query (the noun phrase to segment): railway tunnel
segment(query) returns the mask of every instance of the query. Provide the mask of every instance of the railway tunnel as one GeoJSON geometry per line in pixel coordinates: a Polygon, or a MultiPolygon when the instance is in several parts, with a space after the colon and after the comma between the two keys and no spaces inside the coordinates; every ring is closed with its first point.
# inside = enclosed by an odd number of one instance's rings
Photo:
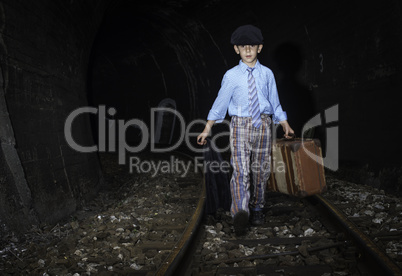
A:
{"type": "MultiPolygon", "coordinates": [[[[105,186],[98,156],[99,151],[118,151],[123,142],[121,163],[125,163],[130,155],[129,149],[144,143],[144,150],[152,146],[151,135],[145,136],[158,114],[151,111],[162,103],[175,111],[176,123],[161,130],[159,146],[163,148],[179,141],[183,134],[181,121],[186,128],[196,120],[205,120],[219,89],[223,74],[240,60],[230,44],[230,35],[238,25],[251,24],[261,27],[264,37],[264,48],[258,59],[274,72],[282,104],[299,137],[304,122],[316,117],[316,134],[326,147],[326,159],[332,171],[341,171],[348,177],[379,185],[389,185],[388,189],[400,192],[401,144],[397,143],[399,96],[402,86],[401,79],[402,13],[399,1],[368,2],[355,0],[326,3],[319,1],[228,1],[224,0],[192,1],[152,1],[144,2],[101,0],[14,1],[2,0],[0,4],[0,173],[0,233],[13,231],[22,233],[35,224],[54,223],[70,215],[86,201],[91,200],[105,186]]],[[[196,133],[202,129],[201,124],[193,124],[189,131],[196,133]]],[[[216,125],[214,132],[225,131],[225,125],[216,125]]],[[[191,147],[183,141],[177,145],[191,151],[191,147]]]]}

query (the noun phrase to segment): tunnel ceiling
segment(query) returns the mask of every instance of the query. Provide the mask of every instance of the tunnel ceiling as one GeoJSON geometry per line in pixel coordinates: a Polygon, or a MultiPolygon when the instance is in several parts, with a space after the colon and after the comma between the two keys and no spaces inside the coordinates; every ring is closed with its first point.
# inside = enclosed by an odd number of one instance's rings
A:
{"type": "Polygon", "coordinates": [[[216,57],[214,63],[221,67],[226,65],[226,61],[213,39],[203,25],[197,18],[197,12],[209,6],[208,1],[201,4],[195,1],[171,1],[167,2],[151,1],[138,4],[130,2],[120,2],[111,8],[107,14],[98,35],[93,51],[92,98],[94,104],[105,104],[116,107],[117,111],[116,117],[131,118],[141,118],[147,120],[149,116],[148,112],[151,107],[156,107],[160,101],[166,98],[173,98],[187,118],[194,118],[200,114],[197,105],[197,95],[201,89],[205,92],[210,92],[209,76],[205,55],[206,51],[216,57]]]}

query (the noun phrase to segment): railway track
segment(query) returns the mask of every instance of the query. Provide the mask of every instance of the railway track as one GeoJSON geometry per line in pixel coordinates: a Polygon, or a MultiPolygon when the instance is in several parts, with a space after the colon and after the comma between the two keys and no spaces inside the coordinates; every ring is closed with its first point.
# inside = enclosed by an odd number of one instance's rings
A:
{"type": "MultiPolygon", "coordinates": [[[[375,275],[402,275],[402,271],[400,266],[386,254],[386,251],[378,245],[371,237],[367,235],[351,220],[338,208],[327,199],[319,195],[311,198],[310,201],[319,206],[320,210],[324,212],[328,216],[334,218],[338,227],[343,231],[358,249],[359,257],[364,266],[370,268],[369,272],[364,273],[375,275]]],[[[359,265],[358,261],[357,265],[359,265]]]]}
{"type": "Polygon", "coordinates": [[[384,247],[378,244],[378,239],[366,234],[362,228],[355,224],[352,219],[328,199],[322,196],[314,196],[302,199],[276,193],[267,193],[266,223],[259,227],[250,227],[250,231],[243,237],[236,237],[233,233],[231,218],[227,212],[220,212],[214,217],[210,217],[204,221],[204,228],[199,231],[193,230],[194,233],[198,233],[198,237],[192,239],[197,241],[189,250],[179,267],[173,275],[323,275],[402,275],[402,270],[396,259],[390,258],[384,247]]]}
{"type": "MultiPolygon", "coordinates": [[[[128,173],[128,169],[117,166],[113,156],[103,156],[105,179],[117,187],[106,193],[107,199],[101,196],[75,215],[75,219],[64,224],[46,225],[30,234],[19,245],[15,242],[1,250],[2,260],[0,271],[2,275],[131,275],[324,275],[401,275],[400,256],[386,247],[391,239],[400,239],[399,224],[392,216],[386,227],[378,225],[378,215],[366,220],[371,207],[365,207],[354,198],[345,199],[334,193],[301,199],[277,193],[267,193],[266,220],[264,225],[250,228],[246,236],[238,237],[234,235],[232,220],[229,213],[219,210],[215,216],[207,216],[202,212],[205,201],[205,185],[202,172],[196,170],[191,157],[178,153],[172,155],[141,155],[142,162],[161,162],[177,164],[182,161],[189,165],[186,176],[171,167],[168,173],[155,176],[152,171],[139,174],[134,172],[128,173]]],[[[380,199],[394,209],[400,207],[397,202],[381,197],[381,193],[377,194],[367,195],[380,199]]],[[[327,182],[339,191],[338,181],[332,178],[327,182]]],[[[357,189],[347,194],[360,194],[357,189]]]]}
{"type": "Polygon", "coordinates": [[[213,222],[206,226],[204,238],[199,244],[192,268],[192,275],[401,275],[401,269],[368,236],[363,233],[336,208],[329,202],[320,196],[302,200],[281,195],[271,195],[270,202],[266,210],[268,219],[262,227],[251,227],[249,233],[244,237],[236,237],[227,230],[231,228],[229,217],[220,217],[221,222],[213,222]]]}

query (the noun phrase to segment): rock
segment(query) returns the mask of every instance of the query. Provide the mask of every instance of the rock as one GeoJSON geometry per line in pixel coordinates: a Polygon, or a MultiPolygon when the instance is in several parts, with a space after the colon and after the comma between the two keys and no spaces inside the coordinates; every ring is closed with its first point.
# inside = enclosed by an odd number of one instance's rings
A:
{"type": "Polygon", "coordinates": [[[228,258],[228,254],[224,252],[220,252],[219,254],[218,252],[217,259],[218,260],[224,260],[228,258]]]}
{"type": "Polygon", "coordinates": [[[232,250],[227,251],[228,256],[230,259],[237,258],[244,256],[242,252],[241,253],[239,249],[234,249],[232,250]]]}
{"type": "Polygon", "coordinates": [[[43,259],[39,259],[38,262],[38,266],[40,267],[44,267],[45,265],[45,261],[43,259]]]}
{"type": "Polygon", "coordinates": [[[207,248],[203,248],[201,252],[201,255],[204,256],[205,256],[212,253],[213,251],[207,248]]]}
{"type": "Polygon", "coordinates": [[[305,263],[308,265],[318,265],[320,262],[319,258],[315,255],[311,255],[313,256],[310,256],[305,259],[305,263]]]}
{"type": "Polygon", "coordinates": [[[304,236],[308,237],[313,235],[315,232],[312,228],[309,228],[304,231],[304,236]]]}
{"type": "Polygon", "coordinates": [[[298,249],[298,250],[303,257],[308,257],[309,255],[307,248],[307,245],[303,244],[299,246],[298,249]]]}
{"type": "Polygon", "coordinates": [[[222,246],[223,247],[227,250],[237,249],[238,247],[239,246],[235,243],[228,241],[230,242],[223,243],[222,246]]]}
{"type": "Polygon", "coordinates": [[[145,255],[141,253],[142,254],[138,254],[134,259],[138,265],[145,265],[145,255]]]}
{"type": "Polygon", "coordinates": [[[210,253],[204,256],[204,260],[207,261],[212,261],[217,259],[218,254],[213,252],[211,253],[210,253]]]}
{"type": "Polygon", "coordinates": [[[71,224],[70,225],[73,230],[77,230],[78,229],[80,225],[79,225],[78,221],[73,221],[69,223],[71,224]]]}
{"type": "Polygon", "coordinates": [[[142,266],[135,263],[134,263],[130,265],[130,269],[131,268],[135,270],[139,270],[143,267],[142,266]]]}
{"type": "Polygon", "coordinates": [[[294,258],[295,257],[288,255],[284,255],[286,256],[279,256],[280,265],[287,266],[291,266],[295,265],[294,258]]]}
{"type": "Polygon", "coordinates": [[[56,264],[60,265],[59,264],[65,265],[69,263],[69,260],[67,258],[66,256],[66,258],[58,259],[55,261],[55,265],[56,264]]]}
{"type": "Polygon", "coordinates": [[[159,253],[155,250],[149,250],[145,252],[145,256],[148,258],[151,258],[157,255],[159,253]]]}
{"type": "Polygon", "coordinates": [[[223,230],[223,226],[222,223],[217,223],[216,226],[216,231],[219,232],[223,230]]]}
{"type": "Polygon", "coordinates": [[[98,232],[97,238],[101,240],[103,240],[107,238],[110,234],[111,233],[105,232],[100,232],[99,234],[98,232]]]}

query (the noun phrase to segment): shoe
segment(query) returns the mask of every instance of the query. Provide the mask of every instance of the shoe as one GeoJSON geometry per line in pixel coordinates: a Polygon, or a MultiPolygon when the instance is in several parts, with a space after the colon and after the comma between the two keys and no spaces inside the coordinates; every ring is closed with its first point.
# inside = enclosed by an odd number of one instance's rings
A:
{"type": "Polygon", "coordinates": [[[262,211],[263,210],[259,210],[255,211],[251,210],[250,223],[254,226],[260,226],[264,224],[265,220],[265,216],[262,211]]]}
{"type": "Polygon", "coordinates": [[[233,223],[236,236],[241,236],[246,234],[247,230],[249,217],[247,212],[243,210],[240,210],[239,212],[235,214],[233,223]]]}

